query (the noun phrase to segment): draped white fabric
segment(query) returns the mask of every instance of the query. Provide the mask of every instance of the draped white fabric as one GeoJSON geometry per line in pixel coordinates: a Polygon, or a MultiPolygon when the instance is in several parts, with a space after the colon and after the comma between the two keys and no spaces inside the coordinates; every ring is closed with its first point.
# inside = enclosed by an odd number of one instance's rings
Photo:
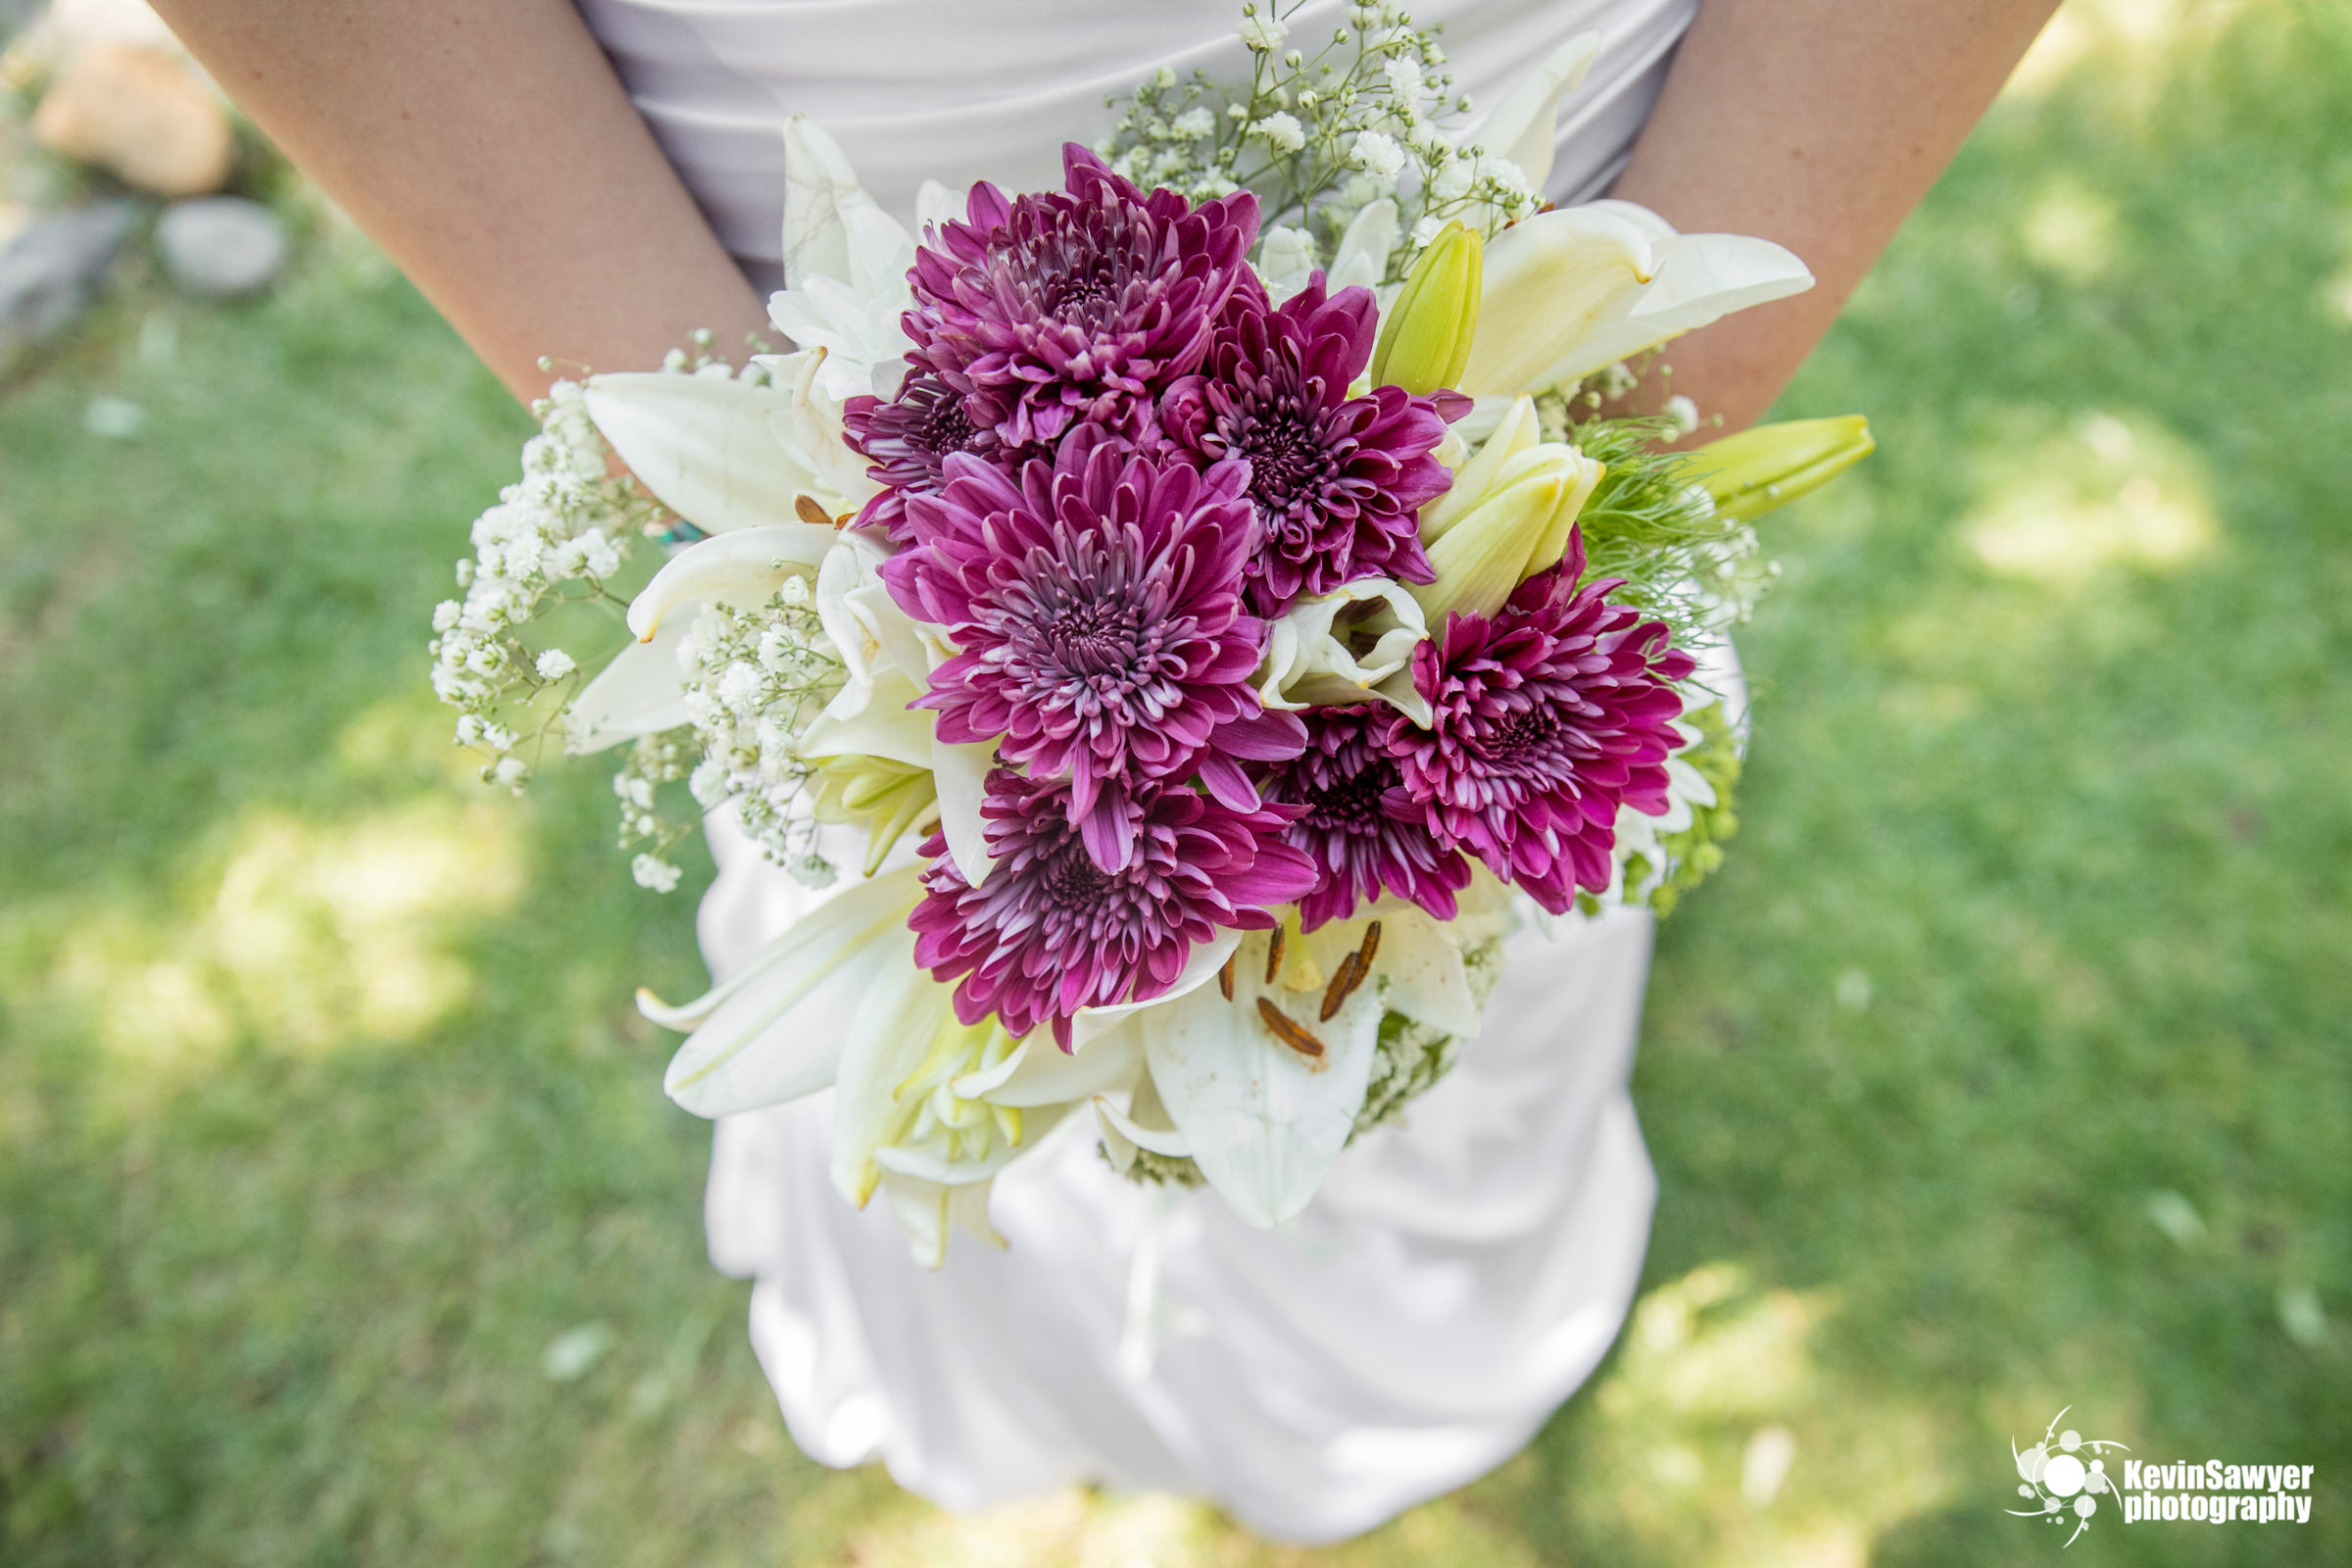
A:
{"type": "MultiPolygon", "coordinates": [[[[853,1211],[828,1180],[830,1095],[719,1122],[706,1209],[712,1255],[721,1270],[755,1279],[752,1337],[799,1446],[833,1466],[882,1458],[899,1483],[949,1507],[972,1508],[1082,1480],[1212,1497],[1261,1534],[1304,1543],[1345,1538],[1483,1474],[1517,1450],[1596,1364],[1618,1330],[1639,1275],[1655,1185],[1626,1091],[1651,934],[1647,915],[1621,911],[1545,936],[1532,923],[1511,941],[1510,969],[1462,1063],[1403,1116],[1349,1148],[1306,1214],[1272,1233],[1240,1223],[1209,1191],[1165,1196],[1118,1178],[1094,1148],[1092,1118],[1073,1117],[997,1180],[991,1213],[1010,1249],[1001,1253],[958,1234],[940,1272],[919,1268],[883,1202],[853,1211]],[[1150,1323],[1132,1301],[1139,1246],[1157,1257],[1150,1323]]],[[[702,908],[703,947],[721,977],[809,900],[726,825],[711,831],[722,871],[702,908]]]]}
{"type": "MultiPolygon", "coordinates": [[[[646,118],[726,245],[766,287],[778,283],[784,161],[778,127],[792,112],[810,114],[841,143],[868,189],[901,220],[911,220],[916,187],[931,178],[958,190],[983,177],[1014,190],[1058,184],[1060,142],[1093,139],[1104,129],[1103,95],[1125,92],[1162,63],[1184,73],[1202,66],[1224,79],[1247,78],[1248,56],[1234,35],[1241,0],[576,0],[646,118]]],[[[1699,0],[1427,0],[1411,7],[1417,25],[1440,21],[1456,91],[1474,96],[1473,121],[1526,70],[1578,32],[1599,28],[1605,44],[1586,83],[1562,108],[1550,191],[1562,202],[1596,196],[1614,174],[1656,95],[1669,55],[1699,0]]],[[[1310,0],[1291,20],[1293,38],[1308,46],[1348,19],[1348,0],[1310,0]]]]}
{"type": "MultiPolygon", "coordinates": [[[[720,1122],[706,1212],[714,1262],[755,1282],[752,1336],[798,1445],[830,1465],[882,1458],[902,1485],[950,1507],[976,1507],[1078,1480],[1209,1496],[1264,1535],[1306,1543],[1344,1538],[1479,1476],[1515,1452],[1603,1355],[1631,1302],[1655,1187],[1627,1092],[1650,940],[1648,916],[1621,911],[1595,923],[1520,931],[1483,1038],[1404,1118],[1349,1149],[1308,1213],[1275,1233],[1250,1230],[1205,1192],[1163,1196],[1113,1176],[1078,1115],[997,1181],[992,1215],[1011,1250],[999,1254],[958,1234],[940,1273],[918,1268],[884,1204],[850,1210],[827,1178],[830,1096],[720,1122]]],[[[759,281],[777,280],[785,117],[804,110],[826,125],[885,206],[909,220],[921,180],[1032,188],[1056,182],[1059,142],[1101,133],[1103,93],[1124,91],[1158,64],[1246,74],[1229,0],[578,0],[659,137],[727,245],[759,281]]],[[[1599,27],[1606,43],[1585,86],[1563,106],[1551,192],[1564,202],[1596,195],[1621,165],[1698,0],[1422,0],[1417,21],[1444,21],[1455,88],[1492,105],[1522,70],[1579,31],[1599,27]]],[[[721,871],[700,913],[704,951],[719,979],[805,907],[809,898],[721,820],[710,834],[721,871]]],[[[1311,0],[1292,22],[1302,40],[1344,20],[1346,0],[1311,0]]]]}

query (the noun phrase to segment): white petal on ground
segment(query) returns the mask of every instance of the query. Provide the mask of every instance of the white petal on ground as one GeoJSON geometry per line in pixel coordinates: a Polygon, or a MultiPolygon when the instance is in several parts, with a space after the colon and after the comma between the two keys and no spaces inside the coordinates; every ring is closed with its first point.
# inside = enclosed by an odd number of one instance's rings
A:
{"type": "Polygon", "coordinates": [[[1269,1228],[1298,1214],[1310,1200],[1347,1141],[1364,1099],[1383,1007],[1374,985],[1360,986],[1331,1021],[1317,1021],[1315,992],[1269,991],[1260,984],[1267,939],[1252,933],[1237,953],[1234,999],[1228,1002],[1217,988],[1203,988],[1143,1016],[1147,1054],[1154,1086],[1204,1177],[1246,1222],[1269,1228]],[[1325,1056],[1312,1061],[1271,1037],[1255,1005],[1265,994],[1325,1045],[1325,1056]]]}
{"type": "Polygon", "coordinates": [[[789,409],[790,393],[730,378],[662,372],[595,374],[585,383],[585,406],[597,427],[643,485],[674,513],[710,534],[796,520],[795,498],[821,488],[811,465],[775,436],[770,416],[789,409]]]}
{"type": "Polygon", "coordinates": [[[1581,84],[1599,49],[1602,36],[1596,31],[1588,31],[1572,37],[1519,80],[1477,126],[1456,139],[1459,146],[1481,145],[1489,155],[1510,160],[1523,171],[1531,187],[1541,192],[1549,176],[1555,154],[1557,110],[1560,99],[1581,84]]]}
{"type": "Polygon", "coordinates": [[[622,648],[571,702],[566,711],[566,751],[574,755],[588,755],[642,735],[659,733],[688,723],[677,649],[693,619],[692,614],[673,615],[651,642],[634,642],[622,648]]]}
{"type": "Polygon", "coordinates": [[[813,575],[838,537],[833,528],[795,521],[744,529],[700,540],[669,560],[631,603],[626,616],[630,630],[643,641],[654,637],[667,615],[677,607],[709,601],[747,611],[765,603],[791,574],[813,575]]]}
{"type": "Polygon", "coordinates": [[[736,987],[679,1048],[664,1076],[664,1089],[681,1107],[712,1117],[792,1100],[830,1085],[868,1001],[906,996],[912,939],[904,922],[920,894],[915,867],[906,867],[858,885],[817,906],[751,960],[752,979],[729,982],[736,987]]]}

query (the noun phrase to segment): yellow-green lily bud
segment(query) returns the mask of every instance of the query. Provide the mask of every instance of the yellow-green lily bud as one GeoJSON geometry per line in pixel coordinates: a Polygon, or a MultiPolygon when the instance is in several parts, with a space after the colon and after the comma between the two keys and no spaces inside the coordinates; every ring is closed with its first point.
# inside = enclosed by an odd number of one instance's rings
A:
{"type": "Polygon", "coordinates": [[[1484,498],[1504,463],[1535,446],[1540,439],[1540,424],[1532,396],[1517,398],[1476,454],[1458,466],[1447,491],[1421,509],[1418,531],[1425,546],[1435,543],[1484,498]]]}
{"type": "Polygon", "coordinates": [[[1605,469],[1565,443],[1536,443],[1506,458],[1478,492],[1467,495],[1467,509],[1427,551],[1438,575],[1433,583],[1408,588],[1433,630],[1442,627],[1446,613],[1494,614],[1524,579],[1556,564],[1564,553],[1571,528],[1605,469]]]}
{"type": "Polygon", "coordinates": [[[1469,359],[1482,296],[1484,242],[1479,234],[1457,222],[1444,228],[1416,263],[1384,318],[1370,368],[1373,385],[1395,384],[1417,396],[1454,385],[1469,359]]]}
{"type": "Polygon", "coordinates": [[[1873,451],[1876,443],[1862,415],[1763,424],[1720,439],[1694,451],[1690,457],[1690,472],[1706,488],[1721,514],[1748,522],[1828,482],[1873,451]]]}
{"type": "Polygon", "coordinates": [[[824,758],[817,764],[811,813],[821,822],[865,823],[869,836],[863,874],[871,877],[906,831],[936,807],[937,789],[931,771],[885,758],[859,754],[824,758]]]}

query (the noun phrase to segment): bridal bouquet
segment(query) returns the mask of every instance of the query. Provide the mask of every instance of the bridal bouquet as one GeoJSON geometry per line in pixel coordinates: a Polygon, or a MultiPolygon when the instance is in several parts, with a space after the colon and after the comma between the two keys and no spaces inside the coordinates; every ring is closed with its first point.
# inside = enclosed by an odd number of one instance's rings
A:
{"type": "Polygon", "coordinates": [[[1102,147],[1065,147],[1060,190],[923,192],[919,240],[874,203],[819,125],[789,127],[785,289],[770,314],[795,350],[732,367],[703,341],[660,370],[559,383],[436,622],[434,682],[492,780],[521,788],[538,744],[560,727],[572,753],[626,747],[615,786],[638,881],[667,892],[681,798],[723,811],[822,901],[704,998],[644,1012],[687,1034],[664,1082],[679,1103],[710,1117],[835,1091],[834,1175],[855,1203],[885,1192],[920,1257],[936,1265],[956,1224],[988,1238],[989,1182],[1069,1115],[1085,1116],[1112,1164],[1137,1180],[1207,1184],[1255,1224],[1297,1215],[1349,1140],[1396,1114],[1473,1040],[1517,921],[1669,901],[1720,860],[1739,755],[1721,636],[1765,579],[1750,521],[1869,450],[1860,419],[1768,426],[1682,456],[1661,450],[1696,416],[1603,417],[1605,396],[1634,384],[1625,363],[1683,331],[1811,283],[1795,257],[1760,239],[1683,233],[1626,202],[1544,209],[1555,105],[1593,56],[1590,36],[1565,47],[1465,135],[1453,135],[1437,39],[1373,5],[1310,59],[1274,15],[1244,8],[1254,77],[1246,91],[1162,73],[1127,99],[1102,147]],[[593,675],[582,652],[599,602],[622,614],[634,639],[593,675]],[[632,595],[615,588],[649,551],[660,563],[632,595]]]}

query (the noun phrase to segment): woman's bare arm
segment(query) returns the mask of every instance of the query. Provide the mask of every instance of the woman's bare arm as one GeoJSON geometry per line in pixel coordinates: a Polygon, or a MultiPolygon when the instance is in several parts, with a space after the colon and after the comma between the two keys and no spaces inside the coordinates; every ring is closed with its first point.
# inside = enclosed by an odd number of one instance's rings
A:
{"type": "Polygon", "coordinates": [[[569,0],[158,0],[157,9],[226,90],[281,148],[378,242],[519,398],[537,396],[551,378],[537,368],[542,354],[614,369],[649,368],[700,326],[713,329],[723,350],[766,324],[760,303],[671,170],[569,0]]]}
{"type": "Polygon", "coordinates": [[[1817,275],[1817,287],[1801,296],[1740,314],[1672,345],[1673,388],[1737,429],[1761,416],[1817,343],[1903,220],[1953,156],[2052,11],[2057,0],[1706,0],[1672,68],[1661,98],[1612,194],[1648,206],[1681,229],[1759,234],[1794,250],[1817,275]]]}

